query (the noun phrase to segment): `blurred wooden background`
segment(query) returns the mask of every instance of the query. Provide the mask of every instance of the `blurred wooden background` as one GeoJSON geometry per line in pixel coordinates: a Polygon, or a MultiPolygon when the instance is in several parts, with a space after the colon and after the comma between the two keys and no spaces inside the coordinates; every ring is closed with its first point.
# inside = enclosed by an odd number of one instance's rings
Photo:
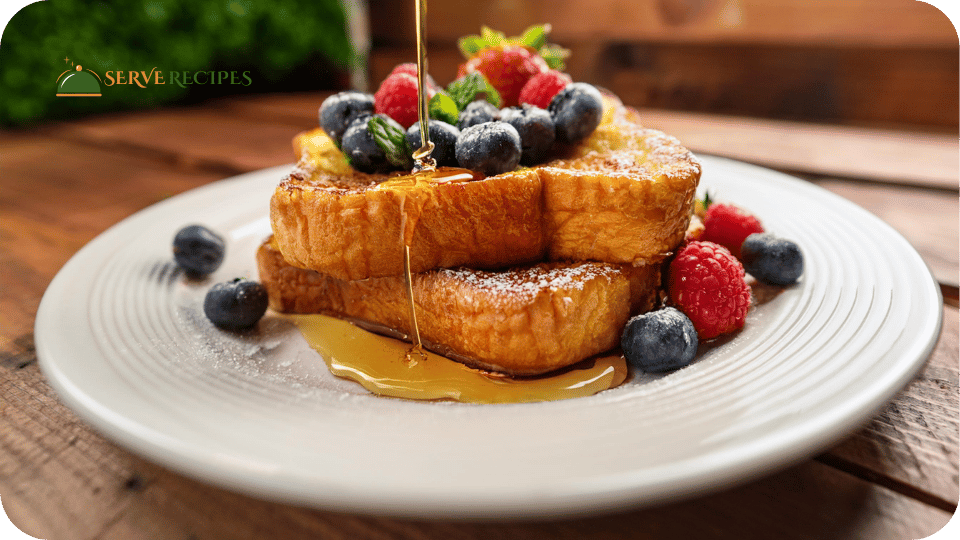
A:
{"type": "MultiPolygon", "coordinates": [[[[951,133],[958,130],[959,36],[947,17],[933,6],[916,0],[645,0],[626,2],[588,0],[435,0],[427,4],[430,72],[441,83],[451,82],[462,59],[455,45],[460,36],[478,32],[483,24],[515,36],[531,24],[551,23],[551,40],[573,51],[567,70],[573,78],[610,88],[632,106],[869,127],[929,130],[951,133]]],[[[370,25],[373,45],[370,61],[372,90],[398,62],[415,61],[414,0],[383,0],[370,3],[370,25]]]]}

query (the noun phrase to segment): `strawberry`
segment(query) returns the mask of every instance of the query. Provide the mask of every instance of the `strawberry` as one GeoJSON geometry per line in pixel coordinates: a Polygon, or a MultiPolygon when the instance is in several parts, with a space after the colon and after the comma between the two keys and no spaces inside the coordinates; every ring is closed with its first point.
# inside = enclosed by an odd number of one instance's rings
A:
{"type": "Polygon", "coordinates": [[[570,52],[546,42],[549,25],[529,27],[521,36],[508,38],[502,33],[483,27],[480,35],[466,36],[459,41],[459,47],[467,61],[459,67],[458,78],[470,73],[480,72],[498,92],[502,101],[501,107],[518,106],[521,91],[526,83],[534,76],[550,69],[563,69],[563,60],[570,52]]]}
{"type": "Polygon", "coordinates": [[[705,229],[702,239],[717,243],[727,248],[737,259],[741,259],[741,247],[745,239],[751,234],[764,232],[764,228],[756,217],[742,209],[732,204],[722,203],[715,203],[706,208],[704,223],[705,229]]]}
{"type": "Polygon", "coordinates": [[[527,103],[543,109],[547,109],[553,97],[571,83],[572,79],[567,75],[556,70],[549,70],[535,75],[523,86],[519,95],[519,102],[522,104],[527,103]]]}
{"type": "Polygon", "coordinates": [[[545,61],[533,51],[521,45],[504,45],[485,49],[459,67],[458,77],[477,71],[483,74],[500,95],[503,102],[503,107],[518,106],[521,90],[531,77],[549,69],[545,61]]]}
{"type": "Polygon", "coordinates": [[[670,265],[668,290],[670,301],[691,319],[701,341],[743,328],[751,299],[750,289],[745,280],[745,271],[740,262],[725,248],[712,242],[694,241],[683,245],[670,265]]]}

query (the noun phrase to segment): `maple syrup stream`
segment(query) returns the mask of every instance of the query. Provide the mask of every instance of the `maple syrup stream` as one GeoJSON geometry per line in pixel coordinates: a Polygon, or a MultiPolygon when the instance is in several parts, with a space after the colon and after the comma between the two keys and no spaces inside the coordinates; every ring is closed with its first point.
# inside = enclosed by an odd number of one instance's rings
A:
{"type": "MultiPolygon", "coordinates": [[[[417,50],[418,116],[422,145],[413,153],[414,165],[413,173],[435,171],[437,165],[431,155],[434,145],[429,139],[429,122],[428,99],[425,87],[427,69],[426,62],[426,0],[415,1],[417,50]]],[[[410,314],[410,329],[411,349],[407,351],[405,356],[408,364],[413,365],[426,358],[422,345],[417,320],[413,289],[410,256],[410,245],[412,241],[414,224],[409,224],[411,231],[407,233],[406,199],[401,206],[402,218],[401,229],[403,236],[404,274],[410,314]]]]}

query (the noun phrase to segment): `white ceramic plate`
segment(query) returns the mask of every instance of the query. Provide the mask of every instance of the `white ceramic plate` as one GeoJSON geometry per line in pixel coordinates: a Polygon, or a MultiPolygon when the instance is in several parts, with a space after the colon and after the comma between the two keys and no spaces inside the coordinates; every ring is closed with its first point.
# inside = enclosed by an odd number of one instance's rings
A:
{"type": "Polygon", "coordinates": [[[768,230],[796,241],[805,253],[803,281],[753,311],[739,336],[707,351],[692,366],[660,378],[643,377],[594,397],[536,404],[494,405],[418,402],[374,397],[354,383],[334,378],[294,328],[268,315],[253,333],[238,336],[216,330],[202,315],[202,299],[209,285],[238,276],[256,277],[254,250],[269,232],[267,200],[288,166],[264,170],[205,186],[157,204],[112,227],[76,254],[53,280],[40,305],[35,334],[40,366],[64,402],[107,437],[173,470],[258,497],[341,511],[428,518],[539,517],[590,513],[665,501],[746,480],[820,451],[864,422],[913,377],[928,356],[939,333],[942,307],[939,288],[919,256],[899,234],[866,211],[817,187],[769,170],[717,158],[703,158],[705,172],[700,187],[757,213],[768,230]],[[209,280],[191,283],[173,266],[170,245],[176,229],[196,221],[223,233],[228,240],[227,261],[209,280]]]}

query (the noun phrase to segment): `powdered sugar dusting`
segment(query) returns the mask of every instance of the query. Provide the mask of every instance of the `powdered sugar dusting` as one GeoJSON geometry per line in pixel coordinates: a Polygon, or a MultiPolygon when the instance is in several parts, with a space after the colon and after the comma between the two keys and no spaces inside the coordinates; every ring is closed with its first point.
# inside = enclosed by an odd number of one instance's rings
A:
{"type": "Polygon", "coordinates": [[[574,265],[554,265],[542,264],[530,267],[516,268],[498,272],[489,272],[464,268],[439,270],[440,276],[465,283],[478,292],[487,293],[499,298],[508,298],[516,300],[528,300],[542,293],[555,293],[583,289],[586,283],[599,278],[609,279],[619,271],[615,266],[599,263],[583,263],[574,265]]]}

